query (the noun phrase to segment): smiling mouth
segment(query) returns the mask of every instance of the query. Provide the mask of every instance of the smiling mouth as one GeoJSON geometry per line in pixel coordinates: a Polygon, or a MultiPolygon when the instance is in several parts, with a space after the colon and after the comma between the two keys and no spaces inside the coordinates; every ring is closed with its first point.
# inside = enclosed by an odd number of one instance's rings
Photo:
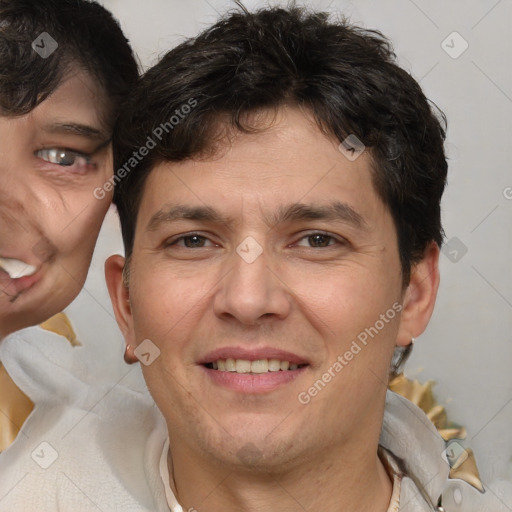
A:
{"type": "Polygon", "coordinates": [[[241,374],[264,374],[274,372],[281,372],[294,371],[309,365],[306,363],[302,364],[290,363],[289,361],[276,359],[261,359],[252,361],[245,359],[236,359],[230,358],[226,359],[220,359],[203,365],[210,370],[216,370],[222,372],[229,372],[241,374]]]}

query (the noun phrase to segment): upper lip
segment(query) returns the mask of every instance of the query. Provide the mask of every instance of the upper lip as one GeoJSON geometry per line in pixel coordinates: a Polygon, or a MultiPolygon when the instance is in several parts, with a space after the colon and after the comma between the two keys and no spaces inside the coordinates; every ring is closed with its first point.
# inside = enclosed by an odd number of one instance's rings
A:
{"type": "Polygon", "coordinates": [[[274,348],[266,347],[255,349],[249,349],[241,347],[222,347],[210,352],[200,359],[198,364],[206,364],[214,362],[218,360],[235,359],[240,359],[252,361],[267,359],[276,359],[282,361],[287,361],[293,364],[308,364],[308,361],[300,356],[287,351],[274,348]]]}

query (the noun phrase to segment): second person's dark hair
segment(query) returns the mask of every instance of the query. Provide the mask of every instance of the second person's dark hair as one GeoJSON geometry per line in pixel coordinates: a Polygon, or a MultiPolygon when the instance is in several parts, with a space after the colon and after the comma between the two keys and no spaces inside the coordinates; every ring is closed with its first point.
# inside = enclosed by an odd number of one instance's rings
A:
{"type": "Polygon", "coordinates": [[[106,92],[114,111],[117,111],[120,101],[132,87],[138,76],[138,67],[130,47],[119,25],[110,12],[94,1],[82,0],[0,0],[0,115],[21,115],[29,112],[48,97],[59,85],[70,64],[86,69],[96,79],[106,92]],[[32,48],[32,42],[46,32],[58,45],[57,49],[45,59],[32,48]]]}

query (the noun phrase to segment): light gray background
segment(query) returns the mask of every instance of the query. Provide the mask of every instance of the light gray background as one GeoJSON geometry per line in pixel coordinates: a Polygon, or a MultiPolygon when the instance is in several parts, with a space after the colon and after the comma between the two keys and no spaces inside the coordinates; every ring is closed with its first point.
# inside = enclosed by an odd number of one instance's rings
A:
{"type": "MultiPolygon", "coordinates": [[[[380,30],[392,40],[400,63],[420,82],[427,96],[446,113],[449,123],[447,149],[450,160],[449,183],[443,202],[444,224],[452,255],[441,254],[441,285],[435,314],[427,331],[416,342],[414,353],[407,367],[407,375],[424,382],[430,379],[436,381],[435,392],[439,402],[445,405],[451,419],[467,427],[469,444],[473,447],[484,483],[499,477],[512,479],[512,177],[511,164],[512,158],[512,2],[508,0],[450,0],[386,0],[379,2],[370,0],[340,1],[309,1],[311,7],[343,13],[355,23],[380,30]],[[463,42],[453,31],[458,32],[470,46],[458,59],[447,54],[441,43],[452,53],[461,51],[463,42]],[[466,255],[454,244],[454,236],[468,249],[466,255]]],[[[233,4],[225,0],[103,0],[103,4],[116,15],[145,67],[155,63],[166,50],[212,23],[233,4]]],[[[110,212],[100,238],[92,268],[84,290],[68,310],[80,334],[87,332],[87,343],[101,349],[103,359],[118,367],[122,352],[122,339],[115,326],[103,279],[103,261],[110,254],[122,251],[115,214],[110,212]]],[[[244,4],[251,9],[264,3],[248,0],[244,4]]]]}

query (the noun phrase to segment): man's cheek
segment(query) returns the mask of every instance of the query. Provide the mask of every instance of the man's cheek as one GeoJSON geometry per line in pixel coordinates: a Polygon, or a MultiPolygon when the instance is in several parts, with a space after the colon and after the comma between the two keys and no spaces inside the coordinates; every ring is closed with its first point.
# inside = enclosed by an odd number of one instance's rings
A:
{"type": "Polygon", "coordinates": [[[169,359],[169,355],[165,350],[150,364],[145,364],[142,357],[140,360],[143,374],[149,390],[159,406],[169,403],[178,403],[179,397],[184,394],[188,396],[191,391],[191,385],[184,376],[179,365],[169,359]]]}

